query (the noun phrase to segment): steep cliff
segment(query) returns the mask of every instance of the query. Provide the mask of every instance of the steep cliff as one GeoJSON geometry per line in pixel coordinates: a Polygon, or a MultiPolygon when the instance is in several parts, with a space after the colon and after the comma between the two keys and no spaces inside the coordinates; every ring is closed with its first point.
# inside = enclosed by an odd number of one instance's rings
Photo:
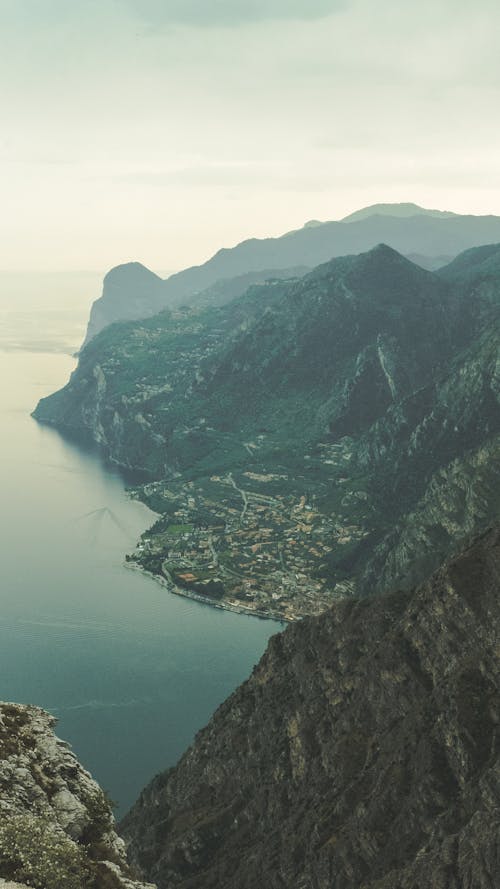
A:
{"type": "Polygon", "coordinates": [[[153,780],[122,824],[132,860],[162,889],[332,889],[497,889],[500,870],[500,713],[498,640],[500,628],[500,529],[490,530],[411,592],[343,601],[318,618],[310,618],[272,638],[267,651],[250,678],[219,709],[177,766],[153,780]]]}
{"type": "Polygon", "coordinates": [[[36,889],[147,889],[147,885],[136,880],[125,858],[123,841],[117,836],[109,802],[99,786],[82,767],[66,743],[53,734],[54,718],[40,708],[0,702],[0,885],[10,886],[25,883],[36,889]]]}
{"type": "Polygon", "coordinates": [[[116,267],[108,272],[104,279],[102,294],[92,305],[85,339],[82,348],[105,327],[117,320],[132,320],[147,316],[161,311],[165,306],[163,294],[163,280],[140,263],[136,262],[131,262],[116,267]]]}

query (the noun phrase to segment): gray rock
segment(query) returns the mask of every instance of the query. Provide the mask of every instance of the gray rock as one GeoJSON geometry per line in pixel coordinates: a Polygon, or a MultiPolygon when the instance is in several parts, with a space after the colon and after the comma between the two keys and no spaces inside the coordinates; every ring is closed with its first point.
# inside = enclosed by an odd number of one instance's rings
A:
{"type": "MultiPolygon", "coordinates": [[[[31,846],[30,837],[42,833],[53,850],[61,847],[81,865],[85,874],[89,868],[95,889],[112,887],[127,889],[146,889],[145,885],[135,879],[126,861],[124,843],[117,835],[110,805],[99,786],[81,765],[67,744],[56,737],[53,730],[56,720],[48,713],[36,707],[0,702],[0,854],[0,888],[9,889],[23,885],[3,879],[2,868],[8,868],[9,878],[16,875],[16,854],[10,845],[2,850],[1,845],[11,824],[18,842],[27,842],[23,853],[25,861],[18,876],[26,881],[30,867],[37,868],[37,848],[31,846]]],[[[82,876],[82,886],[87,884],[82,876]]]]}
{"type": "Polygon", "coordinates": [[[121,826],[132,858],[163,889],[360,889],[498,889],[500,869],[500,667],[497,648],[500,635],[500,531],[497,527],[411,592],[340,602],[320,617],[307,619],[272,638],[267,651],[250,678],[219,709],[177,766],[151,782],[121,826]]]}

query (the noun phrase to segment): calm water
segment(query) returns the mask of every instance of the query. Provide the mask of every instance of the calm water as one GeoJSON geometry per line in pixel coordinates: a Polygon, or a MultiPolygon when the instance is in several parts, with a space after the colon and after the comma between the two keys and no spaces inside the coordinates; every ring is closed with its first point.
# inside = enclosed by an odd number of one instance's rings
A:
{"type": "Polygon", "coordinates": [[[75,363],[71,356],[83,334],[88,298],[70,300],[73,283],[68,279],[66,295],[44,312],[27,304],[33,282],[16,294],[15,308],[4,285],[0,309],[0,402],[2,457],[0,464],[0,485],[3,507],[0,518],[1,612],[0,637],[0,699],[35,703],[52,711],[59,719],[58,734],[71,742],[78,755],[124,812],[144,785],[158,771],[174,763],[217,706],[249,672],[262,653],[270,635],[282,628],[279,624],[226,613],[170,595],[158,584],[123,566],[123,558],[153,517],[143,505],[127,499],[120,476],[102,465],[98,457],[65,441],[53,430],[39,425],[28,415],[40,397],[63,385],[75,363]]]}

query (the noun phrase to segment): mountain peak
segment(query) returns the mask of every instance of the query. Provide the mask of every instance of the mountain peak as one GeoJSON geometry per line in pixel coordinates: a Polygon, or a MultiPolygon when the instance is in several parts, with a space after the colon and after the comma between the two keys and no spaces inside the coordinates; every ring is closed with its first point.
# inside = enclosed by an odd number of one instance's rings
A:
{"type": "Polygon", "coordinates": [[[143,285],[144,283],[161,282],[161,278],[141,263],[137,261],[131,261],[114,267],[107,273],[104,279],[105,284],[121,285],[126,283],[132,286],[143,285]]]}
{"type": "Polygon", "coordinates": [[[360,254],[357,258],[361,266],[365,268],[368,264],[372,266],[375,264],[380,267],[384,265],[392,265],[397,264],[401,267],[404,267],[417,273],[427,274],[428,273],[397,250],[385,243],[381,242],[370,250],[360,254]]]}
{"type": "Polygon", "coordinates": [[[427,216],[441,218],[450,218],[458,215],[450,211],[446,211],[424,208],[414,203],[409,202],[407,203],[380,203],[368,206],[352,213],[340,220],[341,222],[346,223],[361,221],[371,216],[390,216],[400,218],[407,218],[415,216],[427,216]]]}
{"type": "Polygon", "coordinates": [[[365,254],[361,255],[368,255],[383,256],[392,257],[396,256],[399,258],[404,259],[404,257],[396,250],[385,243],[381,242],[365,254]]]}
{"type": "MultiPolygon", "coordinates": [[[[385,294],[392,293],[397,300],[404,294],[411,292],[414,287],[428,287],[433,279],[432,273],[415,263],[395,249],[384,243],[380,243],[373,248],[355,258],[353,270],[356,277],[360,275],[370,290],[374,288],[383,287],[385,294]]],[[[432,286],[436,285],[438,279],[435,279],[432,286]]]]}
{"type": "Polygon", "coordinates": [[[423,269],[408,259],[397,250],[382,242],[371,249],[353,257],[355,268],[364,272],[370,271],[372,273],[378,269],[382,270],[386,268],[390,270],[397,266],[405,269],[410,273],[423,274],[427,274],[423,269]]]}
{"type": "Polygon", "coordinates": [[[362,253],[336,257],[314,269],[304,280],[305,286],[309,280],[326,278],[342,280],[353,292],[362,293],[384,303],[393,300],[399,303],[411,293],[423,288],[440,289],[440,279],[383,242],[362,253]]]}

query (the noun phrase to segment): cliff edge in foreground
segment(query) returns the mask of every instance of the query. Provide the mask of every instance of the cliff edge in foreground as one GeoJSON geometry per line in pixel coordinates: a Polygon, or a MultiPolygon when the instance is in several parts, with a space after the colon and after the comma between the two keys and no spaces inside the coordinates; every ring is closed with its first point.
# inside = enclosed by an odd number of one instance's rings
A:
{"type": "Polygon", "coordinates": [[[80,764],[65,742],[58,739],[53,732],[54,718],[37,707],[0,702],[0,887],[28,886],[37,889],[148,889],[147,885],[135,880],[125,858],[123,841],[116,834],[110,805],[101,789],[80,764]]]}
{"type": "Polygon", "coordinates": [[[252,676],[221,707],[177,766],[154,780],[121,825],[133,861],[163,889],[333,889],[497,889],[500,870],[499,678],[500,534],[499,528],[489,531],[413,591],[360,600],[343,600],[319,617],[307,619],[274,638],[252,676]]]}

